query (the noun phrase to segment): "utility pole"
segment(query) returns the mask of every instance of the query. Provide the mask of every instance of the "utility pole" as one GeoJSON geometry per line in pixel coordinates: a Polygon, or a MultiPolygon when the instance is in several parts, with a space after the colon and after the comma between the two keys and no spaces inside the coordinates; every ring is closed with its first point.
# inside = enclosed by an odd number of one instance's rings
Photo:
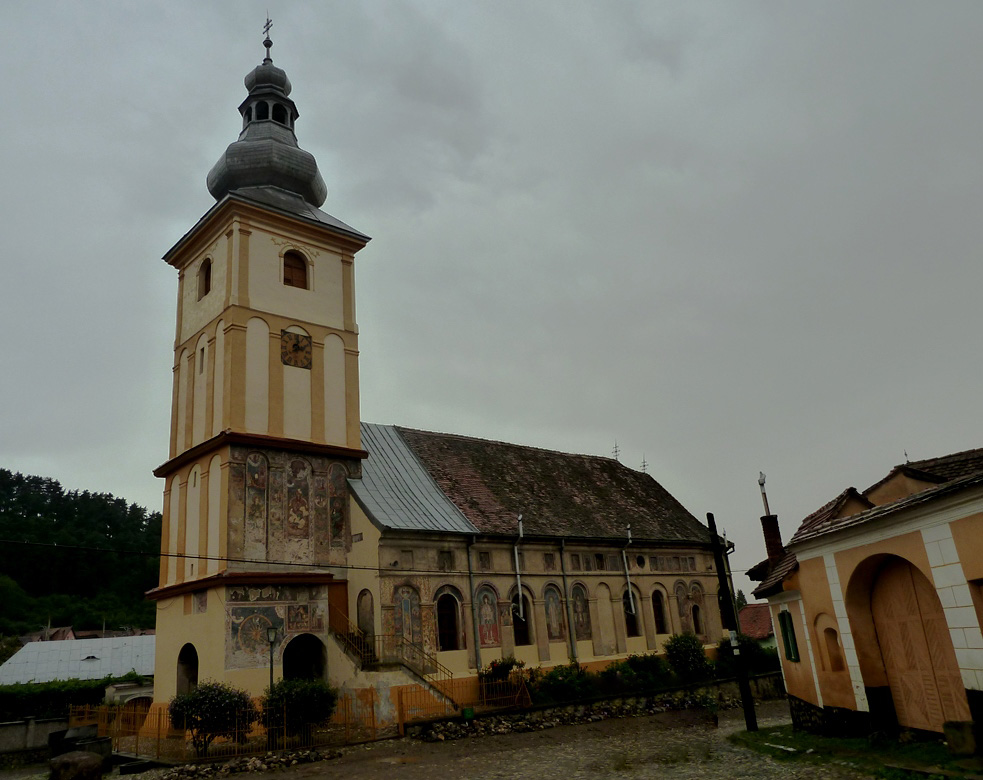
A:
{"type": "Polygon", "coordinates": [[[741,655],[737,642],[738,622],[727,574],[723,548],[718,536],[713,513],[707,513],[707,518],[718,581],[718,603],[723,627],[729,631],[731,645],[733,650],[738,683],[745,719],[747,731],[754,732],[758,730],[755,710],[744,659],[741,655]]]}

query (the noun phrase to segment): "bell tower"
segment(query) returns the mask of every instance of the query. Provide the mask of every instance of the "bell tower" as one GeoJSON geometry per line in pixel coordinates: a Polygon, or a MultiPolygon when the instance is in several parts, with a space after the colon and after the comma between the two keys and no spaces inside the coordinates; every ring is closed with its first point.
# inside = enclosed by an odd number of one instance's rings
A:
{"type": "Polygon", "coordinates": [[[370,238],[319,209],[328,195],[313,155],[300,148],[294,132],[299,113],[285,72],[273,64],[267,23],[264,61],[245,76],[246,97],[239,107],[243,129],[207,175],[207,187],[217,202],[163,257],[179,274],[169,457],[154,473],[165,480],[160,585],[149,594],[158,604],[155,698],[161,703],[202,679],[227,680],[258,696],[268,678],[272,634],[275,663],[283,663],[283,651],[296,636],[309,633],[322,642],[321,672],[329,604],[347,613],[346,560],[351,547],[348,480],[360,477],[362,451],[359,429],[358,333],[355,318],[354,257],[370,238]]]}

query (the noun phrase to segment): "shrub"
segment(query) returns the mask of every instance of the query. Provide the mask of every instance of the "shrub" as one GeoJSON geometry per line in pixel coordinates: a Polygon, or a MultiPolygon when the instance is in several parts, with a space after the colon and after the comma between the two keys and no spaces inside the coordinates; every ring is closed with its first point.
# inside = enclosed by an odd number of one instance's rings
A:
{"type": "MultiPolygon", "coordinates": [[[[738,647],[745,664],[745,669],[749,675],[763,674],[780,670],[780,663],[776,649],[764,649],[754,640],[744,634],[738,634],[738,647]]],[[[719,643],[717,647],[716,676],[720,678],[736,677],[736,664],[729,638],[724,638],[719,643]]]]}
{"type": "Polygon", "coordinates": [[[212,741],[218,737],[230,737],[242,741],[252,725],[258,718],[256,707],[246,692],[225,684],[213,681],[205,681],[189,692],[175,696],[169,703],[169,715],[174,728],[190,731],[194,748],[199,757],[205,756],[212,741]]]}
{"type": "Polygon", "coordinates": [[[306,727],[327,721],[334,711],[337,701],[337,692],[322,680],[290,680],[282,679],[266,689],[261,705],[263,709],[262,721],[269,731],[281,728],[288,735],[300,734],[306,727]]]}
{"type": "Polygon", "coordinates": [[[498,660],[491,661],[489,665],[483,669],[479,670],[478,676],[480,680],[487,681],[495,681],[508,680],[514,671],[520,670],[524,667],[525,663],[516,659],[512,655],[498,660]]]}
{"type": "Polygon", "coordinates": [[[702,643],[693,633],[673,635],[665,644],[665,649],[668,662],[673,671],[682,683],[700,682],[709,679],[713,673],[713,665],[706,656],[702,643]]]}
{"type": "Polygon", "coordinates": [[[142,678],[134,670],[121,678],[108,677],[94,680],[56,680],[44,683],[14,683],[0,686],[0,721],[19,720],[27,716],[39,718],[59,718],[68,716],[70,706],[96,706],[102,703],[107,685],[119,681],[142,682],[142,678]]]}
{"type": "Polygon", "coordinates": [[[538,669],[531,670],[529,674],[528,689],[534,704],[552,704],[572,701],[594,697],[603,693],[598,675],[590,673],[576,663],[558,666],[544,672],[538,669]]]}

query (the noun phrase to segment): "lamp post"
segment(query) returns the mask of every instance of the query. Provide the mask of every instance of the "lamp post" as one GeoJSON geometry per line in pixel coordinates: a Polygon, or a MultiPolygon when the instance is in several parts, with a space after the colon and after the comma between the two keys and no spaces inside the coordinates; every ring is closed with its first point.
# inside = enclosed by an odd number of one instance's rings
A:
{"type": "Polygon", "coordinates": [[[274,682],[274,647],[277,635],[277,628],[273,626],[267,627],[267,637],[270,648],[270,685],[271,693],[274,682]]]}

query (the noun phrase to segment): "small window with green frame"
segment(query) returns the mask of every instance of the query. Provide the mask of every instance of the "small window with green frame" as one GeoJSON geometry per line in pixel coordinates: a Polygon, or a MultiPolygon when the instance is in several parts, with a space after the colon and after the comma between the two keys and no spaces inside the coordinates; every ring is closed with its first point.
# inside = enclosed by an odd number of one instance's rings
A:
{"type": "Polygon", "coordinates": [[[781,610],[778,616],[780,628],[783,640],[785,656],[788,661],[795,662],[799,662],[800,658],[794,627],[792,616],[788,610],[781,610]]]}

